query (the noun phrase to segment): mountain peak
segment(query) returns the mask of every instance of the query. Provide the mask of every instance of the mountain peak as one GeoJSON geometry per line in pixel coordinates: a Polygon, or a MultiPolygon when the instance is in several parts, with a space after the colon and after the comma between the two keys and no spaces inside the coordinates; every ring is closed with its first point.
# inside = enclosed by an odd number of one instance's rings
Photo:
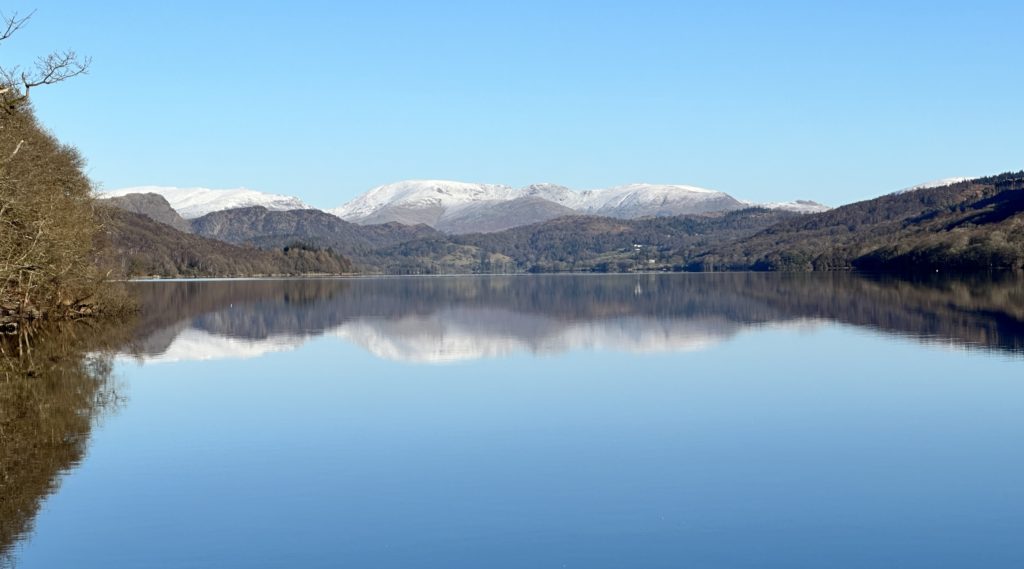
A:
{"type": "Polygon", "coordinates": [[[503,201],[511,198],[514,191],[510,186],[442,180],[405,180],[376,187],[346,204],[328,211],[344,219],[360,223],[381,223],[389,221],[397,221],[410,224],[423,223],[434,226],[446,210],[471,203],[483,201],[503,201]]]}
{"type": "Polygon", "coordinates": [[[256,206],[262,206],[273,211],[282,211],[298,209],[307,209],[311,207],[297,197],[260,192],[246,188],[218,189],[199,187],[184,188],[163,186],[138,186],[103,192],[103,197],[118,197],[133,194],[142,194],[151,193],[163,196],[174,210],[185,219],[194,219],[215,211],[256,206]]]}

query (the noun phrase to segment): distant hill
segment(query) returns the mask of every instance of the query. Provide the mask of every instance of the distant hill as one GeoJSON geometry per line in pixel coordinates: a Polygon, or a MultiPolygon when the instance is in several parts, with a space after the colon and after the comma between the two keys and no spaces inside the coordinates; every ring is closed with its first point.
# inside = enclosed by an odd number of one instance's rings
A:
{"type": "Polygon", "coordinates": [[[468,204],[445,215],[436,223],[436,228],[444,233],[457,234],[496,232],[520,226],[543,222],[562,217],[580,215],[575,210],[539,197],[527,196],[506,201],[490,202],[480,202],[468,204]]]}
{"type": "Polygon", "coordinates": [[[101,199],[100,203],[110,205],[126,211],[144,215],[155,221],[168,225],[187,234],[192,232],[191,224],[178,214],[164,197],[155,193],[133,193],[120,196],[101,199]]]}
{"type": "Polygon", "coordinates": [[[263,207],[250,207],[213,212],[192,221],[192,229],[199,235],[235,244],[247,244],[267,248],[277,248],[296,241],[319,247],[330,248],[344,255],[359,256],[376,249],[415,239],[442,236],[440,232],[424,225],[410,226],[394,223],[388,224],[359,226],[322,211],[314,209],[283,211],[271,211],[263,207]]]}
{"type": "Polygon", "coordinates": [[[251,247],[242,247],[180,231],[166,224],[155,221],[146,215],[127,211],[114,207],[107,207],[103,209],[111,265],[126,276],[201,277],[329,274],[353,273],[353,266],[347,258],[330,251],[311,247],[298,243],[272,250],[263,250],[251,247]]]}
{"type": "Polygon", "coordinates": [[[793,218],[731,243],[714,246],[690,258],[689,269],[700,270],[822,270],[855,268],[886,271],[1024,269],[1024,171],[955,182],[941,187],[931,184],[836,208],[827,212],[793,218]]]}
{"type": "Polygon", "coordinates": [[[435,273],[450,272],[511,272],[590,271],[621,272],[644,269],[682,268],[688,252],[701,251],[712,245],[748,236],[779,222],[801,216],[790,211],[749,208],[744,210],[708,215],[690,215],[629,220],[592,216],[564,217],[541,223],[495,232],[431,238],[410,241],[376,251],[368,264],[386,268],[390,272],[435,273]]]}

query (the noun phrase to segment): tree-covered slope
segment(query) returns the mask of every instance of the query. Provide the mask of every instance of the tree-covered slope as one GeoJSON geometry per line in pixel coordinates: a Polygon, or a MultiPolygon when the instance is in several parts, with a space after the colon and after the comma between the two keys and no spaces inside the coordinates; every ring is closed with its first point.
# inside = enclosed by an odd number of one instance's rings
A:
{"type": "Polygon", "coordinates": [[[1024,171],[964,181],[943,187],[928,188],[893,194],[783,221],[753,235],[711,247],[688,258],[688,267],[695,270],[817,270],[859,268],[890,271],[949,269],[965,270],[1018,269],[1024,267],[1024,171]]]}
{"type": "Polygon", "coordinates": [[[751,208],[727,213],[649,218],[634,220],[589,216],[572,216],[498,232],[414,240],[378,250],[367,262],[397,272],[535,272],[592,270],[618,272],[647,268],[664,268],[682,263],[687,252],[701,250],[711,245],[749,235],[777,222],[800,216],[792,212],[751,208]]]}
{"type": "Polygon", "coordinates": [[[334,215],[315,209],[306,210],[274,211],[260,206],[219,211],[208,214],[192,221],[192,229],[199,235],[235,244],[248,244],[266,248],[279,248],[289,243],[297,241],[320,247],[328,247],[350,256],[358,256],[377,248],[390,246],[401,242],[419,238],[439,236],[440,232],[423,225],[411,226],[395,223],[362,226],[347,222],[334,215]]]}
{"type": "Polygon", "coordinates": [[[352,264],[348,259],[330,250],[316,248],[297,242],[270,250],[235,245],[179,231],[165,224],[154,221],[147,216],[111,207],[105,208],[106,234],[109,244],[110,263],[126,276],[197,277],[325,274],[340,274],[353,272],[352,264]]]}

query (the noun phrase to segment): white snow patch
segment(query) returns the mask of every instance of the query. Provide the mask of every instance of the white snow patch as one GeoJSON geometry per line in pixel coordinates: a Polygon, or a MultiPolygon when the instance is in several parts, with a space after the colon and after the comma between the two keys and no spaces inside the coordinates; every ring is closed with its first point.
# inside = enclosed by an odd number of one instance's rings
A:
{"type": "Polygon", "coordinates": [[[892,192],[894,194],[900,194],[918,190],[942,187],[975,179],[970,177],[951,177],[934,180],[892,192]]]}
{"type": "Polygon", "coordinates": [[[832,209],[831,207],[820,203],[808,200],[798,200],[782,202],[769,202],[761,203],[748,200],[740,200],[746,205],[753,207],[760,207],[770,209],[775,209],[795,212],[800,213],[818,213],[828,211],[832,209]]]}

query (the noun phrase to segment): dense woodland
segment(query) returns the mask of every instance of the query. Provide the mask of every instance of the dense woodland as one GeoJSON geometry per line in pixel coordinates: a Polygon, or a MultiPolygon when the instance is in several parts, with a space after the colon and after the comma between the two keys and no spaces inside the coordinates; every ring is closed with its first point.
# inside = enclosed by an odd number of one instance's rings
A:
{"type": "Polygon", "coordinates": [[[947,186],[893,194],[840,207],[827,212],[797,217],[780,223],[751,236],[711,248],[691,257],[688,264],[689,270],[780,270],[791,271],[859,269],[894,271],[919,271],[952,270],[967,271],[1021,269],[1024,265],[1024,171],[972,180],[947,186]]]}
{"type": "Polygon", "coordinates": [[[102,224],[95,211],[91,184],[82,170],[84,161],[75,149],[59,142],[38,123],[30,105],[25,102],[0,111],[0,252],[0,322],[15,317],[40,318],[62,318],[87,314],[116,305],[109,288],[103,285],[109,274],[99,261],[98,244],[102,236],[102,224]]]}

